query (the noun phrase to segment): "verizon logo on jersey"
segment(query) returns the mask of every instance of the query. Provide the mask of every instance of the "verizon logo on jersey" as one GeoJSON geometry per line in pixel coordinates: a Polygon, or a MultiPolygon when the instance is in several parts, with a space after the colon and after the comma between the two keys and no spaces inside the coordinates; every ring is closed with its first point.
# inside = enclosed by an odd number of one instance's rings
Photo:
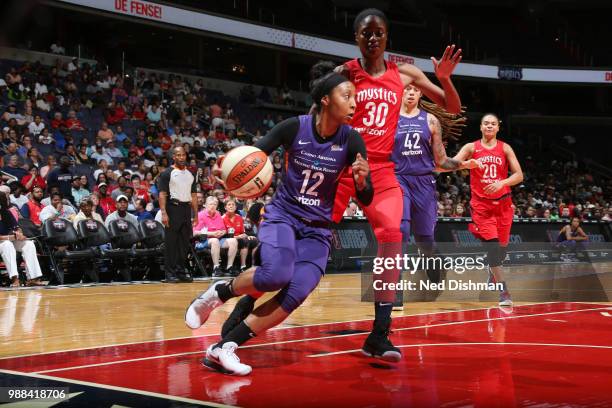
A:
{"type": "Polygon", "coordinates": [[[357,103],[377,99],[381,99],[391,104],[395,104],[399,101],[396,92],[386,89],[381,87],[382,88],[371,88],[360,90],[357,94],[357,103]]]}

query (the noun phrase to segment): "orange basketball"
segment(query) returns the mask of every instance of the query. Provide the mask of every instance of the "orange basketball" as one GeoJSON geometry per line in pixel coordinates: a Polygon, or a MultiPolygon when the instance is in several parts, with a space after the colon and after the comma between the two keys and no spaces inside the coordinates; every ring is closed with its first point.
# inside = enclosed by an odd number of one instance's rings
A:
{"type": "Polygon", "coordinates": [[[221,178],[225,182],[227,190],[233,195],[238,198],[254,198],[260,196],[265,193],[271,184],[273,173],[273,167],[266,154],[258,148],[251,146],[240,146],[229,151],[226,155],[221,166],[221,178]]]}

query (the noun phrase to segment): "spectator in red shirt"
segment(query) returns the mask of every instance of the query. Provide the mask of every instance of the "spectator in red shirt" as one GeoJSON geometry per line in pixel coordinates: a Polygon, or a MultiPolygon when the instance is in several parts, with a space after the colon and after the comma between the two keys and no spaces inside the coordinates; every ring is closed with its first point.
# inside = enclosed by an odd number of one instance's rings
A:
{"type": "Polygon", "coordinates": [[[60,127],[61,126],[65,124],[61,112],[56,112],[54,115],[54,119],[51,120],[51,127],[54,129],[59,129],[60,127]]]}
{"type": "Polygon", "coordinates": [[[99,205],[102,209],[104,213],[104,218],[115,211],[116,211],[116,206],[115,202],[111,196],[107,195],[108,185],[105,183],[101,183],[98,185],[99,199],[99,205]]]}
{"type": "Polygon", "coordinates": [[[66,127],[67,127],[72,130],[76,130],[79,131],[86,130],[84,126],[81,122],[76,116],[76,112],[74,110],[70,110],[68,114],[68,118],[65,122],[66,127]]]}
{"type": "Polygon", "coordinates": [[[112,103],[107,115],[106,120],[109,124],[113,125],[121,123],[127,116],[127,115],[121,103],[112,103]]]}
{"type": "Polygon", "coordinates": [[[21,178],[21,183],[25,188],[28,193],[32,192],[33,188],[37,186],[42,188],[44,190],[46,187],[46,183],[44,179],[40,176],[38,168],[34,166],[31,167],[27,175],[21,178]]]}
{"type": "Polygon", "coordinates": [[[29,219],[33,223],[38,226],[42,225],[39,215],[42,210],[45,206],[41,203],[44,193],[42,187],[38,186],[33,186],[29,201],[21,207],[20,211],[23,218],[29,219]]]}
{"type": "Polygon", "coordinates": [[[142,107],[138,104],[135,104],[132,112],[131,119],[133,120],[144,121],[146,113],[142,110],[142,107]]]}
{"type": "Polygon", "coordinates": [[[150,201],[150,195],[149,197],[148,189],[145,185],[141,183],[141,179],[139,175],[138,174],[134,174],[131,179],[132,185],[133,186],[135,195],[137,199],[141,199],[145,201],[145,203],[149,203],[150,201]]]}
{"type": "Polygon", "coordinates": [[[223,217],[223,220],[229,236],[233,235],[238,240],[238,249],[240,253],[241,266],[240,267],[240,272],[243,272],[247,269],[246,262],[248,255],[250,249],[251,253],[251,256],[258,243],[257,237],[246,235],[244,225],[244,220],[242,216],[236,213],[237,206],[235,200],[231,199],[226,201],[225,206],[225,210],[226,212],[223,217]]]}

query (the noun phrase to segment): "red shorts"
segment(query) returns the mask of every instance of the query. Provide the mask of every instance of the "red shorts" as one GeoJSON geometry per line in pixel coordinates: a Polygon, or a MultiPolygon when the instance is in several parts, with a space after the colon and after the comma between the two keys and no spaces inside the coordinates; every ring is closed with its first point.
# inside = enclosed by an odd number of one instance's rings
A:
{"type": "MultiPolygon", "coordinates": [[[[377,165],[371,163],[371,179],[374,190],[374,196],[370,205],[363,208],[365,216],[367,217],[379,242],[394,242],[398,240],[397,235],[399,234],[399,242],[401,242],[401,232],[399,232],[402,217],[403,201],[402,192],[394,173],[393,163],[377,165]]],[[[342,218],[342,216],[347,207],[350,197],[356,197],[352,175],[347,173],[340,178],[338,188],[336,193],[333,214],[333,222],[339,222],[342,218]]]]}
{"type": "Polygon", "coordinates": [[[507,246],[510,236],[510,232],[514,215],[514,206],[510,195],[499,200],[495,200],[483,199],[473,194],[470,203],[473,223],[469,224],[469,230],[478,238],[484,240],[498,239],[501,246],[507,246]]]}

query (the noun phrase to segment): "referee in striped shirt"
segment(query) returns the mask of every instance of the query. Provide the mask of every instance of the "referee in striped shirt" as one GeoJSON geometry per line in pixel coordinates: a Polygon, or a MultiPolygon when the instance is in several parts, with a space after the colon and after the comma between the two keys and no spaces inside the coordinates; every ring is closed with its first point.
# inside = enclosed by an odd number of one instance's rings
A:
{"type": "Polygon", "coordinates": [[[165,268],[166,282],[189,282],[193,280],[191,276],[185,269],[185,262],[190,249],[192,233],[192,226],[196,226],[198,210],[196,191],[196,180],[194,176],[186,167],[187,156],[183,147],[175,147],[173,151],[173,165],[160,174],[158,181],[160,210],[162,215],[162,222],[165,227],[165,268]]]}

